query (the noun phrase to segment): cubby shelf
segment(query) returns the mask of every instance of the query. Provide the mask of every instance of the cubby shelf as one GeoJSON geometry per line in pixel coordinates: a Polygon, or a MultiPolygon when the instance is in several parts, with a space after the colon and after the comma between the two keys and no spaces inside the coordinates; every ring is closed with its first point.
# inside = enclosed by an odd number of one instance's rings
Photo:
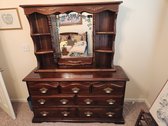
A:
{"type": "Polygon", "coordinates": [[[116,33],[114,32],[96,32],[97,35],[114,35],[116,33]]]}
{"type": "Polygon", "coordinates": [[[40,36],[50,36],[52,34],[50,33],[35,33],[30,35],[33,37],[40,36]]]}
{"type": "Polygon", "coordinates": [[[114,53],[114,51],[109,49],[98,49],[96,50],[95,51],[95,52],[102,53],[114,53]]]}
{"type": "Polygon", "coordinates": [[[35,54],[38,55],[47,54],[55,52],[52,50],[38,50],[40,51],[36,51],[35,54]]]}

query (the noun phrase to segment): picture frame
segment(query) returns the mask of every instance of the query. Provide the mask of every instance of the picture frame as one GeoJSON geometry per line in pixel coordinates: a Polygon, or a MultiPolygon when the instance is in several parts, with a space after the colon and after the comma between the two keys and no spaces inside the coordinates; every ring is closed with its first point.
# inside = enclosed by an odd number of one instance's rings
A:
{"type": "Polygon", "coordinates": [[[22,26],[19,13],[17,8],[2,8],[4,9],[0,9],[0,30],[13,30],[22,29],[22,26]]]}
{"type": "Polygon", "coordinates": [[[167,80],[160,92],[154,101],[149,111],[159,126],[168,126],[168,80],[167,80]]]}
{"type": "Polygon", "coordinates": [[[82,23],[82,17],[80,16],[81,15],[75,12],[72,12],[68,14],[60,14],[59,19],[59,25],[62,26],[77,25],[83,24],[82,23]]]}

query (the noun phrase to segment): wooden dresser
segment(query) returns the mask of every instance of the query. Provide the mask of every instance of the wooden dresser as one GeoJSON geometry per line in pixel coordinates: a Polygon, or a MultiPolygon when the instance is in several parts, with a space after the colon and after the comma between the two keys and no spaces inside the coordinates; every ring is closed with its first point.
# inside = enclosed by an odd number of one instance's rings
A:
{"type": "MultiPolygon", "coordinates": [[[[51,121],[72,122],[109,122],[122,124],[124,123],[123,112],[124,98],[125,94],[126,82],[129,80],[121,67],[113,65],[114,49],[114,45],[116,33],[116,22],[119,6],[123,1],[119,1],[117,2],[87,3],[48,5],[21,5],[24,10],[30,24],[31,35],[35,49],[35,55],[37,59],[37,68],[24,78],[24,81],[26,81],[29,93],[29,102],[32,108],[34,115],[32,122],[47,122],[51,121]],[[85,47],[92,50],[92,55],[85,57],[73,57],[67,58],[61,56],[61,50],[57,47],[61,46],[59,40],[61,34],[57,34],[57,27],[56,23],[60,13],[69,13],[73,11],[78,12],[81,17],[83,12],[91,13],[84,19],[92,20],[91,25],[92,32],[87,32],[87,35],[92,35],[92,44],[89,44],[85,47]],[[91,47],[87,46],[94,45],[91,47]]],[[[89,22],[87,26],[91,26],[89,22]]]]}
{"type": "Polygon", "coordinates": [[[31,98],[34,115],[33,122],[55,121],[74,122],[105,122],[124,123],[124,120],[122,114],[123,111],[124,97],[126,82],[128,79],[121,67],[117,66],[116,68],[116,72],[72,72],[50,73],[38,73],[32,72],[23,80],[27,82],[28,91],[29,89],[29,94],[31,98]]]}

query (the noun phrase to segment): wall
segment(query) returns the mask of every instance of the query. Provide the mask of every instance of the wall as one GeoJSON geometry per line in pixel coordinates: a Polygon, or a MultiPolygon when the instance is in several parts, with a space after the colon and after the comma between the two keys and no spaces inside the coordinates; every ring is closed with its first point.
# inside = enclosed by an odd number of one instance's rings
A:
{"type": "MultiPolygon", "coordinates": [[[[159,20],[162,8],[162,1],[154,0],[124,0],[124,3],[120,7],[118,18],[117,26],[116,47],[115,59],[115,64],[121,65],[127,74],[130,80],[127,86],[126,95],[127,99],[137,99],[141,100],[146,99],[151,103],[154,98],[150,87],[152,86],[158,93],[158,87],[156,82],[153,87],[153,76],[158,76],[151,73],[156,71],[160,68],[161,62],[158,61],[162,59],[159,56],[166,52],[162,52],[162,47],[166,46],[161,44],[157,45],[155,40],[162,41],[165,39],[162,34],[160,38],[156,37],[158,32],[159,20]],[[153,58],[155,51],[160,53],[157,53],[157,58],[153,58]],[[156,65],[159,68],[155,68],[156,65]],[[152,63],[157,61],[155,64],[152,63]]],[[[35,57],[33,53],[33,48],[32,41],[30,37],[30,32],[28,22],[24,14],[23,9],[19,8],[19,12],[21,16],[22,26],[23,24],[23,30],[18,30],[0,31],[0,67],[3,67],[5,70],[4,75],[6,82],[7,86],[11,99],[25,100],[28,94],[25,84],[22,80],[36,65],[36,61],[35,57]],[[30,47],[30,51],[24,52],[22,48],[26,46],[30,47]]],[[[18,0],[0,0],[0,8],[17,7],[21,4],[31,4],[35,3],[37,4],[48,3],[52,3],[79,2],[76,0],[70,0],[72,1],[64,0],[61,1],[57,0],[49,0],[51,1],[43,0],[35,0],[37,1],[29,0],[20,1],[18,0]]],[[[88,2],[86,0],[82,0],[81,2],[88,2]]],[[[163,33],[167,29],[162,30],[163,33]]],[[[159,88],[162,86],[160,84],[159,88]]]]}
{"type": "Polygon", "coordinates": [[[168,55],[167,57],[168,51],[168,34],[167,36],[168,30],[168,1],[166,0],[162,0],[162,9],[161,14],[159,20],[160,18],[158,25],[159,23],[158,29],[156,35],[156,40],[154,44],[153,54],[152,59],[152,65],[151,69],[152,81],[150,84],[150,88],[148,88],[148,93],[147,100],[151,103],[153,103],[154,100],[158,94],[168,78],[168,55]]]}

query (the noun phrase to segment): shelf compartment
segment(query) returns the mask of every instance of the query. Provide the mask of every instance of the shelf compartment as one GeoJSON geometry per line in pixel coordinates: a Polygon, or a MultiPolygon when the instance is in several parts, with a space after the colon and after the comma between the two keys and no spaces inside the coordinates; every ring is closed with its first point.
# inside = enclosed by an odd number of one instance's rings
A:
{"type": "Polygon", "coordinates": [[[114,51],[109,49],[98,49],[96,50],[95,51],[95,52],[102,53],[114,53],[114,51]]]}
{"type": "Polygon", "coordinates": [[[115,32],[96,32],[97,35],[115,35],[115,32]]]}
{"type": "Polygon", "coordinates": [[[35,33],[31,34],[32,37],[45,36],[51,36],[51,33],[35,33]]]}
{"type": "Polygon", "coordinates": [[[34,53],[37,55],[47,54],[54,53],[54,51],[52,50],[39,50],[34,53]]]}

